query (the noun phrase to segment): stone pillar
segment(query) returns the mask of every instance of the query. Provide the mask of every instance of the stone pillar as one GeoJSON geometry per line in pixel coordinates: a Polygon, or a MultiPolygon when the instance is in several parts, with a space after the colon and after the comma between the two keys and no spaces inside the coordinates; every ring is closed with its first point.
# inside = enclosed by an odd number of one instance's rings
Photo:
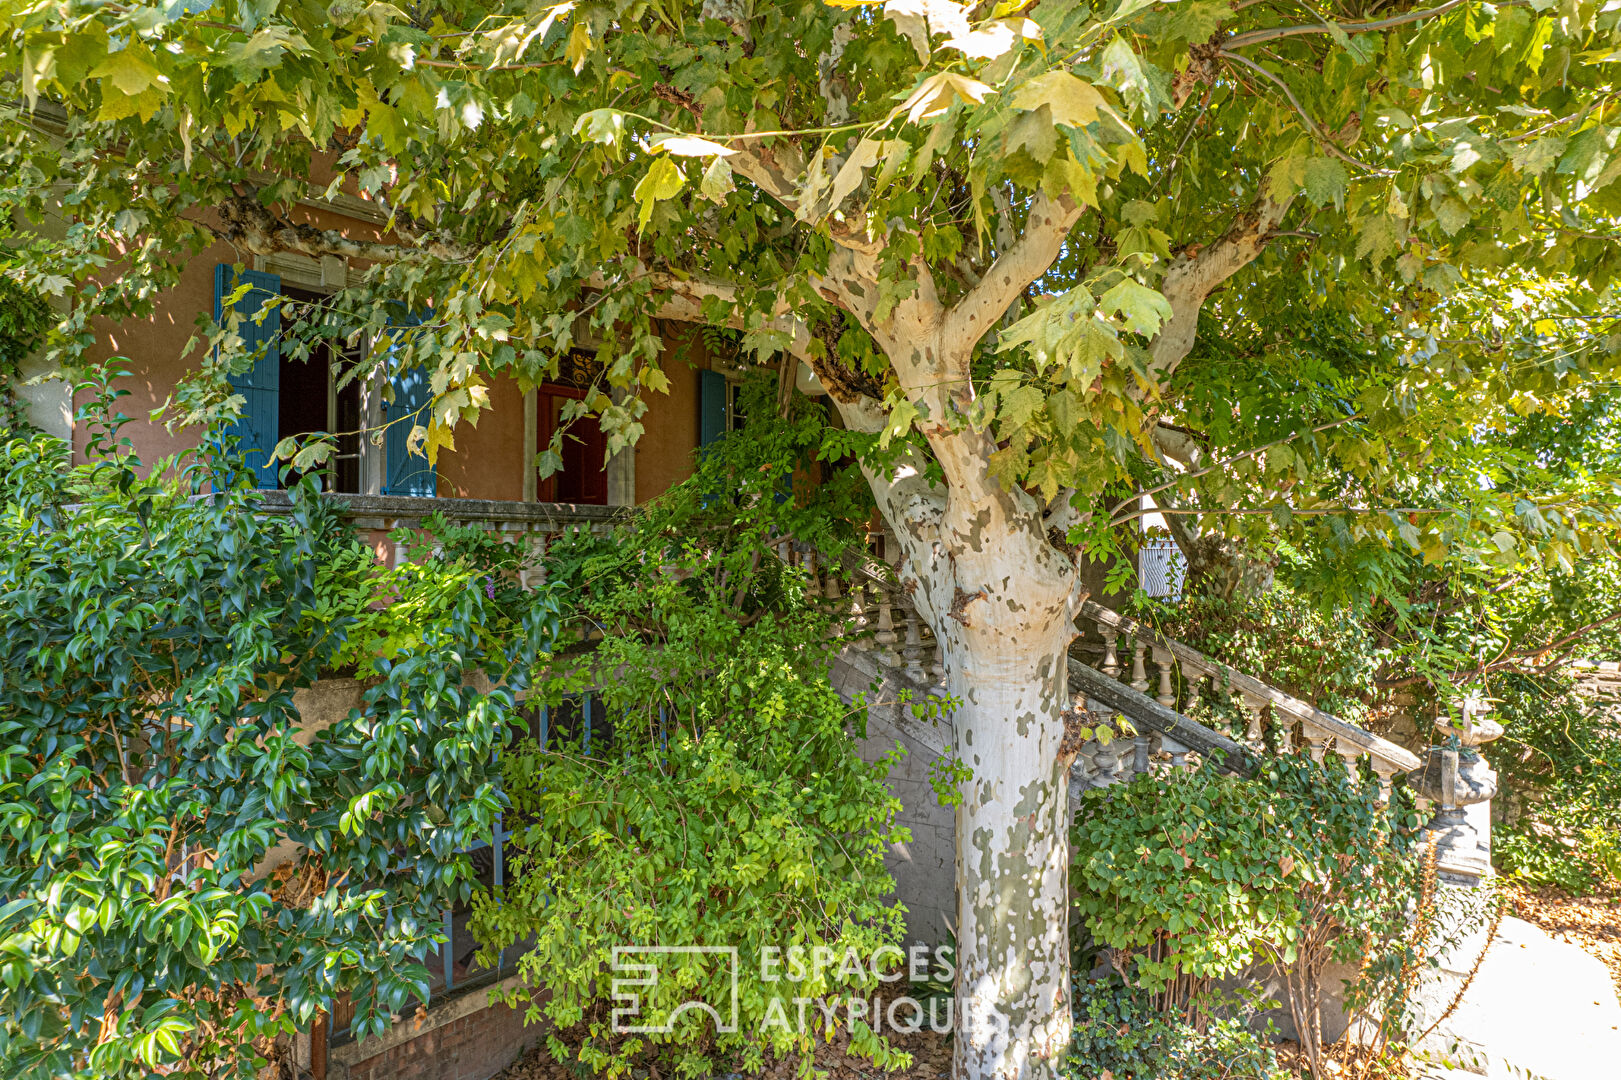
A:
{"type": "Polygon", "coordinates": [[[1491,874],[1490,805],[1498,779],[1477,748],[1503,734],[1501,726],[1484,715],[1490,705],[1473,696],[1464,700],[1458,720],[1440,718],[1435,726],[1447,736],[1441,745],[1430,747],[1424,765],[1406,775],[1415,793],[1433,802],[1436,812],[1428,827],[1435,846],[1436,872],[1433,919],[1426,946],[1433,968],[1421,980],[1410,1003],[1412,1036],[1431,1031],[1417,1048],[1434,1060],[1449,1063],[1448,1077],[1487,1073],[1486,1049],[1455,1029],[1449,1011],[1454,1000],[1468,985],[1489,944],[1492,897],[1486,883],[1491,874]]]}
{"type": "Polygon", "coordinates": [[[1485,715],[1490,705],[1472,696],[1463,702],[1459,720],[1440,719],[1435,726],[1449,736],[1442,745],[1430,747],[1424,764],[1407,775],[1414,792],[1434,803],[1437,811],[1429,826],[1436,842],[1437,868],[1442,880],[1463,886],[1479,886],[1491,871],[1490,801],[1497,791],[1497,776],[1477,749],[1502,735],[1502,727],[1485,715]]]}

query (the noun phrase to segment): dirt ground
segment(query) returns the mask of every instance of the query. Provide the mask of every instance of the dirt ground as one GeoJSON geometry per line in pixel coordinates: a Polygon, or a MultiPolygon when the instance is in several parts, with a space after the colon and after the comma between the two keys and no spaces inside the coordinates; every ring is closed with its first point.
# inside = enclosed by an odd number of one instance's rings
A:
{"type": "Polygon", "coordinates": [[[1533,890],[1508,884],[1505,888],[1515,915],[1539,927],[1555,938],[1577,946],[1600,959],[1608,968],[1620,994],[1621,992],[1621,891],[1610,890],[1595,896],[1571,898],[1554,889],[1533,890]]]}

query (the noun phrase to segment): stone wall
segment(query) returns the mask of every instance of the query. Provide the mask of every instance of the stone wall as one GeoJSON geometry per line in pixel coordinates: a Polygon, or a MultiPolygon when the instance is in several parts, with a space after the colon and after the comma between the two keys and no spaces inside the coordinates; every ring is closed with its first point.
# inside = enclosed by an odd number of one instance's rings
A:
{"type": "Polygon", "coordinates": [[[929,781],[930,766],[943,755],[951,737],[947,723],[916,719],[909,706],[899,704],[899,695],[908,690],[916,702],[926,697],[929,690],[891,666],[879,667],[867,651],[848,649],[836,661],[830,674],[834,686],[847,701],[865,693],[867,705],[867,731],[860,743],[861,755],[872,762],[902,746],[905,755],[891,769],[889,785],[904,806],[897,820],[911,832],[910,841],[894,845],[885,863],[896,882],[896,897],[906,906],[909,942],[937,946],[953,937],[956,918],[955,811],[940,803],[929,781]]]}

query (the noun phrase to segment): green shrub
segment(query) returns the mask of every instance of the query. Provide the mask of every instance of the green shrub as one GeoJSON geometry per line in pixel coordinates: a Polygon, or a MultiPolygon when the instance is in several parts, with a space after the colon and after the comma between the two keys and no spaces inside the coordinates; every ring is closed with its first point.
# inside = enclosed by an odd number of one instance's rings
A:
{"type": "Polygon", "coordinates": [[[403,550],[403,559],[391,567],[379,564],[373,551],[340,522],[317,537],[317,601],[307,617],[312,624],[339,618],[347,621],[345,640],[332,661],[336,668],[363,678],[375,677],[398,656],[422,650],[427,634],[455,611],[469,590],[484,594],[482,621],[468,628],[483,649],[494,650],[517,628],[533,599],[519,584],[519,573],[529,565],[529,549],[502,539],[502,534],[479,526],[456,525],[437,513],[427,516],[418,527],[397,529],[391,538],[403,550]]]}
{"type": "Polygon", "coordinates": [[[440,910],[469,893],[472,870],[458,850],[489,835],[502,806],[494,761],[536,658],[552,632],[550,594],[535,593],[498,644],[486,635],[502,617],[483,590],[467,590],[418,626],[415,641],[379,664],[359,707],[307,740],[293,699],[340,656],[355,612],[332,607],[317,616],[324,544],[343,530],[306,482],[293,489],[291,515],[263,515],[239,459],[209,450],[173,463],[179,484],[151,475],[118,436],[113,394],[104,393],[81,410],[91,462],[64,470],[64,455],[35,440],[5,443],[0,524],[0,899],[0,1076],[217,1078],[256,1075],[280,1038],[349,993],[356,1035],[374,1034],[428,990],[422,959],[442,926],[440,910]],[[281,873],[267,873],[272,852],[289,859],[281,873]]]}
{"type": "Polygon", "coordinates": [[[1074,1035],[1062,1071],[1066,1079],[1091,1080],[1110,1075],[1116,1080],[1287,1080],[1268,1035],[1252,1031],[1241,1016],[1209,1018],[1198,1028],[1178,1016],[1167,1016],[1146,992],[1126,985],[1117,975],[1078,984],[1074,1000],[1074,1035]]]}
{"type": "MultiPolygon", "coordinates": [[[[851,541],[849,524],[797,504],[783,486],[797,455],[816,448],[814,424],[759,425],[707,449],[697,474],[606,538],[578,532],[553,545],[545,569],[571,603],[566,618],[581,640],[561,654],[534,699],[552,708],[547,744],[531,741],[506,755],[506,788],[524,825],[511,843],[514,883],[476,903],[474,927],[488,951],[532,937],[535,945],[519,963],[527,985],[549,991],[540,1012],[564,1032],[548,1041],[554,1056],[615,1076],[640,1062],[683,1077],[760,1069],[767,1052],[809,1060],[813,1034],[831,1035],[811,1008],[812,1027],[801,1031],[794,998],[860,993],[871,977],[844,980],[831,968],[800,983],[770,982],[761,966],[767,947],[823,949],[864,959],[900,938],[900,911],[883,899],[893,886],[882,860],[888,844],[906,836],[893,822],[899,805],[884,785],[888,762],[864,763],[855,744],[865,710],[845,704],[828,681],[832,624],[808,592],[805,574],[772,556],[767,544],[786,534],[824,546],[851,541]],[[614,947],[723,946],[737,949],[739,1030],[718,1033],[707,1015],[689,1010],[666,1032],[619,1035],[611,1022],[614,947]],[[565,699],[589,693],[596,719],[588,746],[580,727],[558,730],[565,699]]],[[[689,998],[726,1008],[731,968],[725,956],[666,957],[656,986],[641,987],[637,1025],[658,1025],[689,998]]],[[[885,1066],[902,1061],[859,1020],[848,1025],[854,1050],[885,1066]]]]}
{"type": "Polygon", "coordinates": [[[1568,678],[1515,674],[1495,680],[1492,689],[1497,700],[1496,715],[1506,734],[1487,748],[1487,756],[1499,773],[1500,799],[1518,809],[1518,818],[1497,828],[1493,838],[1494,860],[1505,873],[1532,886],[1553,886],[1573,895],[1587,894],[1604,883],[1620,884],[1621,844],[1621,732],[1610,709],[1579,694],[1568,678]]]}
{"type": "Polygon", "coordinates": [[[1073,832],[1075,911],[1096,944],[1116,950],[1116,964],[1141,991],[1157,995],[1165,1007],[1186,1008],[1212,980],[1240,974],[1261,960],[1278,966],[1303,1047],[1309,1055],[1320,1051],[1319,1004],[1324,966],[1333,961],[1376,965],[1386,951],[1406,950],[1407,911],[1419,885],[1419,862],[1415,857],[1419,819],[1404,791],[1398,789],[1389,806],[1381,804],[1377,779],[1364,772],[1353,779],[1339,761],[1320,766],[1300,754],[1265,759],[1253,779],[1224,775],[1209,760],[1192,772],[1141,776],[1131,783],[1088,792],[1073,832]]]}

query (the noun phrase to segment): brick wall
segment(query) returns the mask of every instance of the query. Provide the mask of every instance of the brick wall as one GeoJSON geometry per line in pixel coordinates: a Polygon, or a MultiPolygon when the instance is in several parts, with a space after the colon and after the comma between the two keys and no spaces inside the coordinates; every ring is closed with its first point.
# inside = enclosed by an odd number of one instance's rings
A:
{"type": "MultiPolygon", "coordinates": [[[[487,1080],[539,1042],[542,1030],[539,1025],[524,1026],[523,1010],[489,1004],[489,987],[455,996],[401,1020],[379,1037],[333,1047],[329,1053],[327,1080],[487,1080]]],[[[515,977],[499,985],[506,987],[517,986],[515,977]]]]}

